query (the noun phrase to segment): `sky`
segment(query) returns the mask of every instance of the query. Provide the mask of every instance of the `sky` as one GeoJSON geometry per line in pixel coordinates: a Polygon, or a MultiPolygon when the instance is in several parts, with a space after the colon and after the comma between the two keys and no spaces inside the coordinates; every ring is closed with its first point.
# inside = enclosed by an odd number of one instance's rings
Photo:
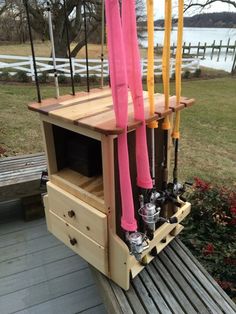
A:
{"type": "MultiPolygon", "coordinates": [[[[223,3],[219,1],[216,1],[218,2],[212,4],[210,8],[207,8],[202,11],[202,13],[215,12],[220,12],[227,11],[236,12],[236,10],[231,4],[231,6],[225,3],[223,3]]],[[[164,0],[154,0],[155,14],[155,19],[163,18],[164,16],[164,0]]],[[[185,16],[191,16],[195,14],[198,14],[200,9],[195,7],[195,8],[186,12],[185,16]]],[[[173,16],[177,16],[177,3],[179,3],[175,0],[173,0],[173,16]]]]}

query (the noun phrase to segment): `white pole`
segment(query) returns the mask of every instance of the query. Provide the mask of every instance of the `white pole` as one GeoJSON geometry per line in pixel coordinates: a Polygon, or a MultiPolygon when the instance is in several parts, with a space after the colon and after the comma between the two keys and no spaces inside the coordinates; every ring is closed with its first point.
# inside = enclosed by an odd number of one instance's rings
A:
{"type": "Polygon", "coordinates": [[[53,61],[54,75],[55,84],[56,92],[56,98],[59,98],[59,90],[58,77],[56,65],[56,57],[55,53],[54,38],[53,34],[52,19],[51,11],[50,7],[50,3],[48,1],[47,3],[48,19],[49,27],[50,43],[51,41],[52,57],[53,61]]]}

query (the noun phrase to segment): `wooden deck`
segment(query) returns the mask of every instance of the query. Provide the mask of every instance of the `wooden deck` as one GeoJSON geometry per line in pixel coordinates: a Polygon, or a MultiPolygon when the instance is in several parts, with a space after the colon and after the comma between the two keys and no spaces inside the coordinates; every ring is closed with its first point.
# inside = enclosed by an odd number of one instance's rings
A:
{"type": "Polygon", "coordinates": [[[65,314],[84,313],[95,314],[106,313],[89,268],[87,263],[53,236],[48,233],[44,219],[29,222],[25,222],[18,218],[4,222],[1,217],[0,228],[0,314],[15,313],[25,313],[65,314]]]}

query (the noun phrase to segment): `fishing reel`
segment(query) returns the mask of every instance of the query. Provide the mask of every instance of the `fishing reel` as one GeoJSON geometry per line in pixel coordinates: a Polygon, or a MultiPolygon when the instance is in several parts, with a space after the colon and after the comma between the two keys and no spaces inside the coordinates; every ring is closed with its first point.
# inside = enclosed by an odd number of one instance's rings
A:
{"type": "Polygon", "coordinates": [[[146,235],[140,232],[136,232],[138,231],[130,233],[128,231],[126,234],[126,239],[129,244],[130,250],[130,254],[135,256],[133,257],[135,257],[137,261],[141,262],[142,260],[141,256],[143,252],[144,251],[149,248],[148,239],[146,235]]]}
{"type": "Polygon", "coordinates": [[[181,202],[185,202],[184,203],[187,201],[185,197],[183,195],[186,191],[187,190],[187,186],[192,186],[192,183],[186,182],[183,184],[180,183],[176,180],[174,180],[173,184],[172,182],[168,183],[166,192],[168,195],[170,200],[174,201],[174,202],[177,207],[181,207],[182,206],[181,202]]]}
{"type": "Polygon", "coordinates": [[[165,198],[163,194],[156,191],[152,191],[150,198],[150,202],[144,204],[143,197],[141,194],[140,199],[140,208],[138,211],[139,215],[141,216],[145,226],[146,230],[151,232],[152,235],[155,232],[156,228],[156,223],[159,222],[166,222],[171,224],[179,222],[178,221],[176,217],[165,218],[160,216],[161,209],[160,205],[164,203],[165,202],[165,198]]]}

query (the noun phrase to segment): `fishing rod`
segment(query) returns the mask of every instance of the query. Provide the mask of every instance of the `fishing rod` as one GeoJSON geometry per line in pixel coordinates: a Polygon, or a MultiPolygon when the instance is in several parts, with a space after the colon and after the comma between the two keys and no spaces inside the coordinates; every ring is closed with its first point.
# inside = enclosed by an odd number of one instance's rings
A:
{"type": "MultiPolygon", "coordinates": [[[[154,95],[154,23],[153,4],[153,0],[147,0],[147,18],[148,40],[148,56],[147,79],[147,85],[149,101],[150,112],[150,116],[154,116],[155,112],[154,95]]],[[[151,163],[152,165],[151,170],[153,182],[153,185],[155,185],[155,128],[158,128],[158,122],[155,120],[148,124],[148,127],[151,128],[151,163]]]]}
{"type": "MultiPolygon", "coordinates": [[[[179,130],[180,126],[180,111],[177,111],[175,117],[175,121],[172,134],[172,138],[174,143],[174,158],[173,179],[173,183],[168,183],[168,189],[171,193],[172,197],[178,201],[178,199],[185,201],[182,195],[185,191],[185,186],[178,182],[178,156],[179,142],[180,134],[179,130]]],[[[176,93],[176,103],[177,107],[180,103],[181,91],[181,79],[182,57],[183,31],[183,26],[184,20],[183,16],[184,8],[184,0],[179,0],[178,11],[178,21],[177,44],[176,54],[175,71],[176,93]]]]}
{"type": "Polygon", "coordinates": [[[70,47],[69,32],[68,20],[67,13],[67,7],[66,0],[64,0],[63,3],[64,12],[65,22],[66,37],[67,43],[68,54],[70,69],[71,80],[72,94],[75,95],[74,77],[73,69],[72,64],[71,51],[70,47]]]}
{"type": "Polygon", "coordinates": [[[49,33],[51,45],[52,54],[53,66],[54,73],[54,77],[56,92],[56,98],[59,98],[60,94],[59,91],[58,76],[56,62],[56,56],[55,51],[54,38],[53,31],[52,18],[51,9],[49,1],[47,1],[48,20],[49,28],[49,33]]]}
{"type": "Polygon", "coordinates": [[[103,88],[104,84],[104,48],[105,32],[105,11],[104,13],[105,6],[104,8],[105,4],[105,2],[106,1],[102,0],[102,24],[101,41],[101,88],[103,88]]]}
{"type": "Polygon", "coordinates": [[[86,8],[85,1],[83,1],[83,11],[84,27],[85,41],[85,45],[86,61],[86,69],[87,85],[87,92],[90,92],[90,87],[89,76],[89,72],[88,55],[88,46],[87,33],[87,29],[86,12],[86,8]]]}
{"type": "MultiPolygon", "coordinates": [[[[178,11],[178,23],[177,44],[176,55],[175,70],[176,92],[176,105],[180,105],[181,89],[181,75],[182,55],[183,33],[183,16],[184,4],[184,0],[179,0],[178,11]]],[[[173,175],[173,182],[175,185],[178,181],[178,148],[180,133],[179,134],[180,120],[180,111],[177,111],[176,114],[174,126],[172,134],[172,138],[174,139],[175,145],[175,157],[173,175]]]]}
{"type": "Polygon", "coordinates": [[[135,232],[137,229],[137,223],[134,212],[133,196],[131,184],[129,165],[129,160],[127,140],[128,90],[127,73],[125,61],[125,49],[123,39],[119,6],[118,0],[105,0],[105,8],[107,28],[107,36],[109,52],[109,64],[112,95],[117,126],[122,128],[124,130],[122,134],[118,135],[117,141],[118,145],[118,162],[120,183],[122,212],[121,223],[122,229],[126,232],[135,232]]]}
{"type": "MultiPolygon", "coordinates": [[[[164,42],[162,60],[162,70],[164,95],[165,105],[165,110],[169,109],[170,85],[170,40],[172,21],[172,5],[171,0],[165,0],[165,27],[164,42]]],[[[167,189],[168,179],[168,144],[170,125],[169,114],[164,119],[162,124],[164,149],[163,154],[163,162],[162,185],[162,190],[164,193],[167,189]]],[[[163,215],[166,219],[168,215],[168,208],[166,204],[163,207],[163,215]]]]}
{"type": "Polygon", "coordinates": [[[34,46],[33,41],[32,31],[31,29],[30,18],[28,4],[28,0],[24,0],[24,3],[26,11],[27,21],[29,34],[31,47],[32,56],[34,71],[34,75],[36,87],[37,93],[38,102],[41,103],[41,96],[39,83],[37,70],[35,54],[34,46]]]}
{"type": "Polygon", "coordinates": [[[140,66],[140,58],[137,35],[135,6],[135,0],[122,1],[122,25],[126,59],[128,82],[132,97],[134,106],[134,118],[137,120],[142,121],[142,125],[136,129],[136,156],[137,178],[137,185],[143,193],[139,197],[140,205],[138,212],[142,219],[144,226],[144,233],[138,232],[128,234],[127,240],[130,242],[131,252],[142,264],[146,264],[146,258],[141,258],[141,254],[148,246],[147,239],[151,240],[153,237],[157,222],[167,222],[172,223],[172,221],[160,216],[160,207],[156,205],[154,199],[148,197],[151,191],[153,191],[153,183],[151,178],[146,138],[146,126],[144,112],[144,106],[142,82],[142,76],[140,66]]]}

